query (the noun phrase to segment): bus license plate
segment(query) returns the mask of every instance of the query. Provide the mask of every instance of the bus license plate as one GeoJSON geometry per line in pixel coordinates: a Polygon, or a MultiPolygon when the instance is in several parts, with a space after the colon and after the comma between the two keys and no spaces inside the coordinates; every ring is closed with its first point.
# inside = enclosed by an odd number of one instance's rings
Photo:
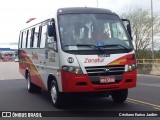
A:
{"type": "Polygon", "coordinates": [[[115,77],[113,76],[108,76],[106,77],[100,77],[100,83],[111,83],[115,82],[115,77]]]}

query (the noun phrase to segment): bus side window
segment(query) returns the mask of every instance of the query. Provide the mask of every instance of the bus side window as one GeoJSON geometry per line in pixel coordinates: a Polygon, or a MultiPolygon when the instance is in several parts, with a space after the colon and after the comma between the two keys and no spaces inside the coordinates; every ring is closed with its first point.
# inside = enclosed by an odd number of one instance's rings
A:
{"type": "Polygon", "coordinates": [[[34,38],[32,39],[34,39],[33,46],[35,48],[37,48],[38,43],[39,39],[39,27],[36,27],[35,30],[34,34],[34,38]]]}
{"type": "Polygon", "coordinates": [[[27,38],[26,40],[27,35],[27,31],[24,31],[23,33],[22,44],[22,48],[26,48],[26,45],[27,41],[26,43],[27,38]]]}
{"type": "Polygon", "coordinates": [[[43,25],[45,26],[42,26],[41,37],[40,48],[45,48],[45,45],[47,37],[47,25],[43,25]]]}
{"type": "Polygon", "coordinates": [[[27,40],[26,47],[29,48],[30,48],[31,36],[31,29],[29,29],[28,32],[27,40]]]}
{"type": "Polygon", "coordinates": [[[19,39],[19,41],[18,48],[22,48],[23,36],[23,32],[20,32],[19,39]]]}
{"type": "Polygon", "coordinates": [[[30,47],[33,48],[34,40],[34,38],[35,28],[32,28],[31,32],[31,36],[30,41],[31,39],[30,43],[30,47]]]}

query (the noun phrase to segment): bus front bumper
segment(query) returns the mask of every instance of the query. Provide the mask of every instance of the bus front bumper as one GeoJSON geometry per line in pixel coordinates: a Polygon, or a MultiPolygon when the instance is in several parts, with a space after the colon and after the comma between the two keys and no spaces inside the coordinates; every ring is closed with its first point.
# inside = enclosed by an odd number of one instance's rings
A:
{"type": "Polygon", "coordinates": [[[93,92],[108,91],[124,89],[133,88],[131,87],[136,87],[136,81],[137,77],[136,73],[137,73],[135,69],[134,71],[130,72],[126,72],[123,74],[123,78],[119,81],[121,82],[109,84],[104,83],[106,84],[101,83],[103,84],[93,84],[91,81],[90,77],[86,74],[79,75],[64,71],[61,72],[62,80],[62,89],[63,91],[61,92],[93,92]]]}

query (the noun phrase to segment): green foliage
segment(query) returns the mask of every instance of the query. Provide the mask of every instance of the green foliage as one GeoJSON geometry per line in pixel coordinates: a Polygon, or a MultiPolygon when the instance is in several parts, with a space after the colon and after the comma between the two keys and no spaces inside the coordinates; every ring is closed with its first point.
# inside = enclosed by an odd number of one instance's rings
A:
{"type": "Polygon", "coordinates": [[[148,9],[143,9],[139,7],[134,6],[130,6],[129,8],[128,6],[122,14],[122,18],[125,18],[130,20],[131,24],[132,32],[132,36],[135,43],[135,48],[137,59],[152,59],[152,53],[151,49],[152,41],[151,42],[152,36],[151,32],[152,30],[152,21],[153,20],[153,25],[154,47],[154,58],[156,59],[160,59],[160,26],[160,16],[156,13],[155,12],[152,19],[151,20],[150,10],[148,9]],[[159,38],[159,39],[155,39],[158,38],[159,38]]]}
{"type": "MultiPolygon", "coordinates": [[[[150,50],[137,50],[136,53],[137,59],[152,59],[152,51],[150,50]]],[[[154,55],[155,59],[160,59],[160,50],[158,51],[154,51],[154,55]]]]}
{"type": "Polygon", "coordinates": [[[135,41],[136,51],[140,50],[144,50],[144,51],[150,48],[152,43],[151,41],[152,37],[151,30],[152,32],[152,20],[153,20],[153,30],[154,42],[154,46],[155,50],[160,48],[160,42],[158,38],[157,40],[155,39],[158,35],[159,37],[160,29],[160,18],[158,14],[154,13],[153,19],[152,18],[151,20],[150,10],[144,9],[137,7],[129,7],[131,8],[127,8],[122,14],[122,18],[124,18],[129,19],[131,23],[132,33],[133,40],[135,41]]]}

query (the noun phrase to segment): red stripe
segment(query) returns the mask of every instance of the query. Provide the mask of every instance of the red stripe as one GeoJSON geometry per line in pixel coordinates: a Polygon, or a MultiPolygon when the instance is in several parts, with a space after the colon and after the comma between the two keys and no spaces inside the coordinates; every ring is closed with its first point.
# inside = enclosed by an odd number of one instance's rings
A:
{"type": "Polygon", "coordinates": [[[31,79],[32,83],[33,83],[39,86],[44,89],[48,89],[45,87],[45,85],[38,71],[35,66],[34,66],[32,61],[24,50],[21,50],[19,64],[20,73],[25,77],[25,73],[27,68],[29,69],[31,79]]]}

